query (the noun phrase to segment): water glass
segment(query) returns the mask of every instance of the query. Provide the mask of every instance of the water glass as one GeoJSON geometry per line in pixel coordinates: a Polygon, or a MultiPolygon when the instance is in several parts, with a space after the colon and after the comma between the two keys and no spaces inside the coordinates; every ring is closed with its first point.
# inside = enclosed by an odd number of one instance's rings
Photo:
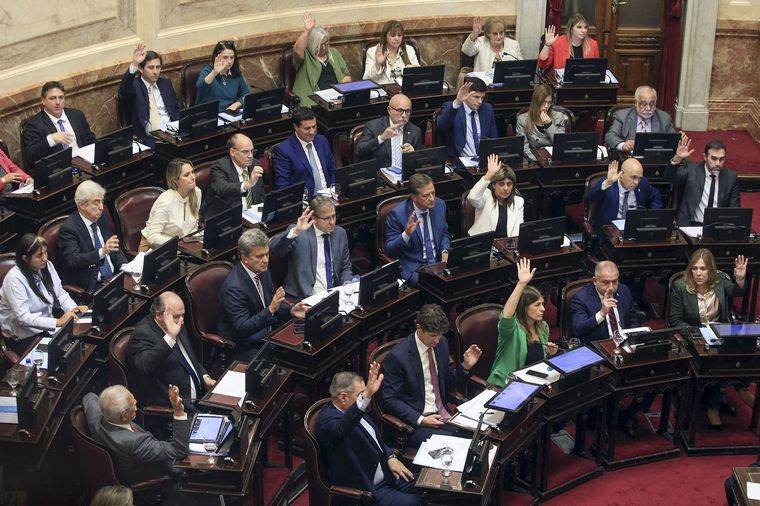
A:
{"type": "Polygon", "coordinates": [[[441,463],[444,467],[442,474],[443,477],[448,478],[451,474],[451,470],[449,469],[453,461],[454,454],[453,449],[449,447],[442,448],[440,459],[441,459],[441,463]]]}
{"type": "Polygon", "coordinates": [[[341,190],[341,186],[338,182],[330,186],[331,197],[336,201],[338,201],[341,190]]]}
{"type": "Polygon", "coordinates": [[[216,460],[217,443],[213,441],[207,441],[203,443],[204,449],[208,454],[207,462],[213,465],[216,460]]]}
{"type": "Polygon", "coordinates": [[[33,362],[36,367],[37,379],[38,383],[41,382],[42,378],[44,374],[42,370],[42,366],[44,359],[44,354],[39,348],[35,348],[31,355],[33,362]]]}
{"type": "Polygon", "coordinates": [[[16,388],[19,384],[20,378],[18,369],[12,368],[6,372],[5,380],[12,389],[11,394],[12,396],[16,396],[17,392],[16,388]]]}
{"type": "Polygon", "coordinates": [[[620,345],[625,339],[624,335],[618,330],[616,330],[613,334],[612,338],[615,344],[614,354],[616,355],[620,355],[621,353],[620,349],[620,345]]]}
{"type": "Polygon", "coordinates": [[[141,272],[134,272],[134,270],[131,274],[133,280],[135,284],[135,288],[136,292],[141,290],[140,286],[141,278],[141,272]]]}

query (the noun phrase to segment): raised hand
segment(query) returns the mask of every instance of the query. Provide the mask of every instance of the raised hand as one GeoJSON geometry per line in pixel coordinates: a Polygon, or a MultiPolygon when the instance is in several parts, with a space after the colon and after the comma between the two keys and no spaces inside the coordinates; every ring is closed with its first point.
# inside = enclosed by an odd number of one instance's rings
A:
{"type": "Polygon", "coordinates": [[[305,318],[306,313],[310,306],[302,302],[299,302],[291,307],[291,314],[294,318],[301,319],[305,318]]]}
{"type": "Polygon", "coordinates": [[[484,179],[490,181],[493,177],[500,169],[501,165],[499,161],[498,155],[495,153],[493,153],[488,156],[487,163],[487,170],[485,176],[484,174],[484,179]]]}
{"type": "Polygon", "coordinates": [[[253,187],[263,175],[264,169],[260,166],[254,166],[251,171],[250,176],[248,182],[248,188],[253,187]]]}
{"type": "Polygon", "coordinates": [[[602,301],[600,312],[602,316],[606,317],[611,309],[617,306],[617,300],[613,298],[614,293],[611,289],[606,292],[603,300],[602,301]]]}
{"type": "Polygon", "coordinates": [[[307,207],[300,216],[297,220],[295,227],[293,229],[294,233],[297,235],[309,229],[313,224],[313,210],[307,207]]]}
{"type": "Polygon", "coordinates": [[[179,417],[184,416],[184,406],[181,398],[179,394],[179,390],[177,386],[170,384],[168,388],[168,397],[174,413],[173,413],[175,417],[179,417]]]}
{"type": "Polygon", "coordinates": [[[53,140],[56,144],[72,144],[75,138],[74,135],[67,132],[62,132],[58,131],[50,135],[53,140]]]}
{"type": "Polygon", "coordinates": [[[305,30],[309,31],[315,27],[316,23],[315,19],[311,13],[307,11],[308,12],[304,12],[303,17],[303,22],[305,30]]]}
{"type": "Polygon", "coordinates": [[[118,236],[113,235],[107,239],[103,247],[105,254],[108,254],[115,251],[119,250],[119,241],[118,236]]]}
{"type": "Polygon", "coordinates": [[[139,66],[140,62],[141,64],[145,58],[146,54],[146,46],[142,43],[138,43],[136,47],[133,51],[133,59],[132,63],[136,66],[139,66]]]}
{"type": "Polygon", "coordinates": [[[735,261],[734,276],[737,282],[742,282],[745,280],[748,260],[744,255],[740,255],[736,257],[735,261]]]}
{"type": "Polygon", "coordinates": [[[619,167],[618,162],[619,161],[615,160],[610,162],[608,166],[608,170],[606,180],[608,186],[610,186],[617,182],[619,178],[619,167]]]}
{"type": "Polygon", "coordinates": [[[387,128],[378,136],[384,141],[396,136],[401,135],[401,132],[398,125],[391,122],[387,128]]]}
{"type": "Polygon", "coordinates": [[[679,163],[686,158],[687,160],[694,151],[693,149],[690,149],[691,143],[691,139],[683,132],[678,144],[675,155],[673,158],[677,163],[679,163]]]}
{"type": "Polygon", "coordinates": [[[406,236],[411,236],[415,231],[417,226],[422,220],[418,218],[414,210],[410,215],[405,230],[406,236]]]}
{"type": "Polygon", "coordinates": [[[380,364],[376,362],[372,362],[370,366],[364,394],[365,399],[370,399],[379,389],[383,380],[384,376],[383,374],[379,373],[380,368],[380,364]]]}
{"type": "Polygon", "coordinates": [[[377,67],[380,68],[385,64],[386,58],[384,44],[382,43],[378,43],[376,48],[375,55],[375,59],[377,67]]]}
{"type": "Polygon", "coordinates": [[[462,104],[470,95],[472,93],[470,90],[473,83],[467,82],[462,85],[458,91],[456,97],[454,101],[458,106],[462,104]]]}
{"type": "Polygon", "coordinates": [[[545,34],[544,43],[546,47],[551,47],[556,40],[558,36],[554,25],[550,25],[550,26],[546,28],[545,34]]]}
{"type": "Polygon", "coordinates": [[[269,305],[268,308],[271,314],[274,314],[279,308],[280,304],[284,301],[285,297],[285,292],[283,287],[279,287],[275,292],[269,305]]]}
{"type": "Polygon", "coordinates": [[[521,257],[518,262],[517,267],[518,284],[527,285],[532,279],[536,271],[536,268],[531,269],[530,259],[523,257],[521,257]]]}
{"type": "Polygon", "coordinates": [[[214,74],[219,74],[224,72],[229,69],[227,63],[224,59],[222,52],[220,52],[216,57],[214,61],[213,70],[214,74]]]}
{"type": "Polygon", "coordinates": [[[471,39],[474,41],[478,37],[482,30],[482,23],[481,18],[480,16],[476,16],[473,21],[471,36],[471,39]]]}
{"type": "Polygon", "coordinates": [[[473,344],[467,349],[463,355],[463,360],[462,364],[465,369],[470,369],[477,363],[480,358],[482,354],[482,350],[478,346],[473,344]]]}
{"type": "Polygon", "coordinates": [[[176,322],[172,312],[168,306],[167,306],[164,311],[163,315],[164,323],[166,327],[166,334],[175,339],[176,339],[180,331],[181,325],[183,321],[183,317],[180,317],[176,322]]]}

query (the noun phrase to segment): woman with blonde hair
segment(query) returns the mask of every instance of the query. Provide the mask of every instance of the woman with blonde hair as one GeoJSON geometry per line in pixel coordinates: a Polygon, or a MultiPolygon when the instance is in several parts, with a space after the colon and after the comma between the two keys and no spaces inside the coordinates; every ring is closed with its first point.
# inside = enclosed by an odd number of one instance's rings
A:
{"type": "Polygon", "coordinates": [[[547,27],[544,38],[544,45],[538,56],[538,66],[551,72],[557,69],[564,69],[566,65],[566,60],[570,58],[578,59],[583,58],[600,58],[600,53],[597,41],[588,36],[589,22],[583,14],[577,13],[570,17],[567,23],[566,33],[562,35],[557,34],[553,25],[547,27]]]}
{"type": "Polygon", "coordinates": [[[198,229],[199,223],[199,210],[202,196],[201,191],[196,185],[193,164],[188,160],[176,158],[169,162],[166,171],[166,181],[169,189],[162,193],[156,200],[152,206],[148,220],[141,233],[142,237],[139,250],[143,252],[154,249],[174,237],[182,237],[198,229]]]}
{"type": "Polygon", "coordinates": [[[133,494],[131,489],[123,486],[117,485],[119,486],[105,486],[98,490],[90,503],[90,506],[133,506],[133,494]]]}
{"type": "Polygon", "coordinates": [[[511,60],[523,60],[519,43],[515,40],[506,36],[505,31],[506,25],[502,18],[494,17],[487,17],[482,25],[480,16],[474,18],[472,32],[464,41],[461,48],[462,53],[475,57],[474,72],[484,72],[490,70],[496,61],[511,60]],[[485,35],[479,35],[482,29],[485,35]]]}
{"type": "Polygon", "coordinates": [[[563,113],[553,110],[553,88],[546,84],[538,84],[534,90],[528,112],[518,115],[516,129],[516,135],[525,137],[524,146],[524,154],[531,160],[537,160],[531,149],[552,146],[555,133],[564,133],[566,117],[563,113]]]}

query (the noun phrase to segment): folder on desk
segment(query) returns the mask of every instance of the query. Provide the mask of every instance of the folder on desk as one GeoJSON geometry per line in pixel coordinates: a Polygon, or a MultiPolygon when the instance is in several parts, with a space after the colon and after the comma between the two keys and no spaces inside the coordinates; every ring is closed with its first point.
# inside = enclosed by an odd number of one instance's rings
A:
{"type": "Polygon", "coordinates": [[[0,423],[14,424],[18,424],[18,418],[17,397],[3,396],[0,399],[0,423]]]}

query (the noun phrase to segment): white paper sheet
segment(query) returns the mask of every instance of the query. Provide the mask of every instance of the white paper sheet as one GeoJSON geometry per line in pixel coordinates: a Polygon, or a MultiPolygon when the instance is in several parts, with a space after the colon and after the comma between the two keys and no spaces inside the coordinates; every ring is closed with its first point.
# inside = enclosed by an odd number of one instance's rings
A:
{"type": "Polygon", "coordinates": [[[493,84],[493,69],[488,71],[476,72],[474,71],[467,74],[467,77],[476,77],[484,81],[488,87],[493,84]]]}
{"type": "Polygon", "coordinates": [[[476,167],[479,165],[479,161],[475,159],[474,161],[472,157],[461,156],[463,157],[459,157],[459,159],[463,166],[468,167],[476,167]]]}
{"type": "Polygon", "coordinates": [[[11,192],[11,193],[16,194],[31,194],[34,190],[34,184],[30,184],[28,185],[20,186],[19,188],[11,192]]]}
{"type": "Polygon", "coordinates": [[[623,232],[625,229],[625,219],[616,219],[611,222],[617,227],[619,231],[623,232]]]}
{"type": "Polygon", "coordinates": [[[747,482],[747,498],[751,500],[760,500],[760,483],[747,482]]]}
{"type": "Polygon", "coordinates": [[[144,257],[146,252],[140,252],[133,260],[125,264],[122,264],[120,268],[123,272],[130,273],[136,272],[138,273],[142,273],[143,267],[144,257]]]}
{"type": "Polygon", "coordinates": [[[314,294],[302,300],[303,303],[313,307],[315,305],[337,290],[340,291],[339,300],[339,312],[347,314],[354,310],[358,304],[359,292],[359,282],[350,282],[350,283],[314,294]]]}
{"type": "MultiPolygon", "coordinates": [[[[50,337],[46,337],[41,339],[36,347],[31,350],[28,354],[20,359],[19,363],[24,363],[28,357],[33,363],[33,352],[41,346],[47,346],[52,338],[50,337]]],[[[42,350],[43,358],[42,365],[38,367],[42,369],[47,369],[48,365],[48,353],[42,350]]],[[[58,330],[58,328],[55,329],[58,330]]]]}
{"type": "MultiPolygon", "coordinates": [[[[242,117],[243,109],[241,106],[236,112],[232,114],[225,112],[219,113],[218,117],[229,122],[234,122],[239,121],[242,117]]],[[[283,104],[281,108],[281,114],[287,114],[289,110],[287,106],[283,104]]]]}
{"type": "Polygon", "coordinates": [[[216,384],[212,390],[214,394],[224,395],[242,399],[245,395],[245,372],[227,371],[227,372],[220,381],[216,384]]]}
{"type": "MultiPolygon", "coordinates": [[[[72,152],[72,157],[79,157],[85,160],[90,163],[94,163],[95,155],[95,144],[94,143],[82,147],[77,150],[72,152]]],[[[143,151],[150,150],[151,148],[136,141],[133,141],[132,146],[132,154],[134,155],[139,153],[143,151]]]]}
{"type": "Polygon", "coordinates": [[[470,442],[468,438],[463,438],[434,434],[427,441],[423,442],[418,451],[413,462],[416,465],[440,469],[444,469],[440,459],[431,457],[428,452],[448,446],[453,449],[454,455],[453,461],[449,468],[452,472],[462,472],[464,467],[470,442]]]}
{"type": "Polygon", "coordinates": [[[17,397],[7,396],[0,396],[0,423],[17,424],[18,422],[17,397]]]}
{"type": "Polygon", "coordinates": [[[401,183],[401,177],[402,179],[401,173],[398,173],[398,174],[387,168],[380,168],[381,171],[392,183],[397,185],[401,183]]]}
{"type": "Polygon", "coordinates": [[[497,392],[486,389],[472,399],[464,403],[460,404],[457,408],[460,413],[458,419],[461,424],[473,429],[477,427],[478,421],[481,413],[486,410],[486,415],[483,420],[484,425],[491,426],[495,426],[502,422],[505,413],[502,411],[487,409],[485,405],[497,392]]]}
{"type": "Polygon", "coordinates": [[[700,333],[705,340],[708,345],[715,346],[722,345],[722,340],[718,338],[713,331],[709,326],[702,326],[704,327],[699,327],[700,333]]]}
{"type": "Polygon", "coordinates": [[[322,90],[316,91],[314,94],[326,101],[331,102],[340,102],[342,99],[342,94],[336,90],[331,88],[327,88],[322,90]]]}
{"type": "Polygon", "coordinates": [[[554,369],[546,362],[540,362],[520,370],[514,372],[513,374],[521,381],[537,385],[546,385],[557,381],[560,377],[560,373],[554,369]],[[542,378],[528,374],[527,375],[527,370],[531,370],[547,374],[547,378],[542,378]]]}
{"type": "MultiPolygon", "coordinates": [[[[177,131],[179,127],[179,120],[175,120],[168,123],[167,124],[168,130],[172,130],[177,131]]],[[[221,118],[221,117],[218,117],[217,124],[218,128],[223,126],[228,123],[221,118]]]]}
{"type": "Polygon", "coordinates": [[[242,211],[242,219],[253,225],[261,223],[262,219],[263,204],[259,204],[251,207],[242,211]]]}
{"type": "Polygon", "coordinates": [[[692,238],[696,238],[697,236],[701,236],[703,231],[703,226],[685,226],[683,227],[679,227],[679,230],[687,236],[692,238]]]}

